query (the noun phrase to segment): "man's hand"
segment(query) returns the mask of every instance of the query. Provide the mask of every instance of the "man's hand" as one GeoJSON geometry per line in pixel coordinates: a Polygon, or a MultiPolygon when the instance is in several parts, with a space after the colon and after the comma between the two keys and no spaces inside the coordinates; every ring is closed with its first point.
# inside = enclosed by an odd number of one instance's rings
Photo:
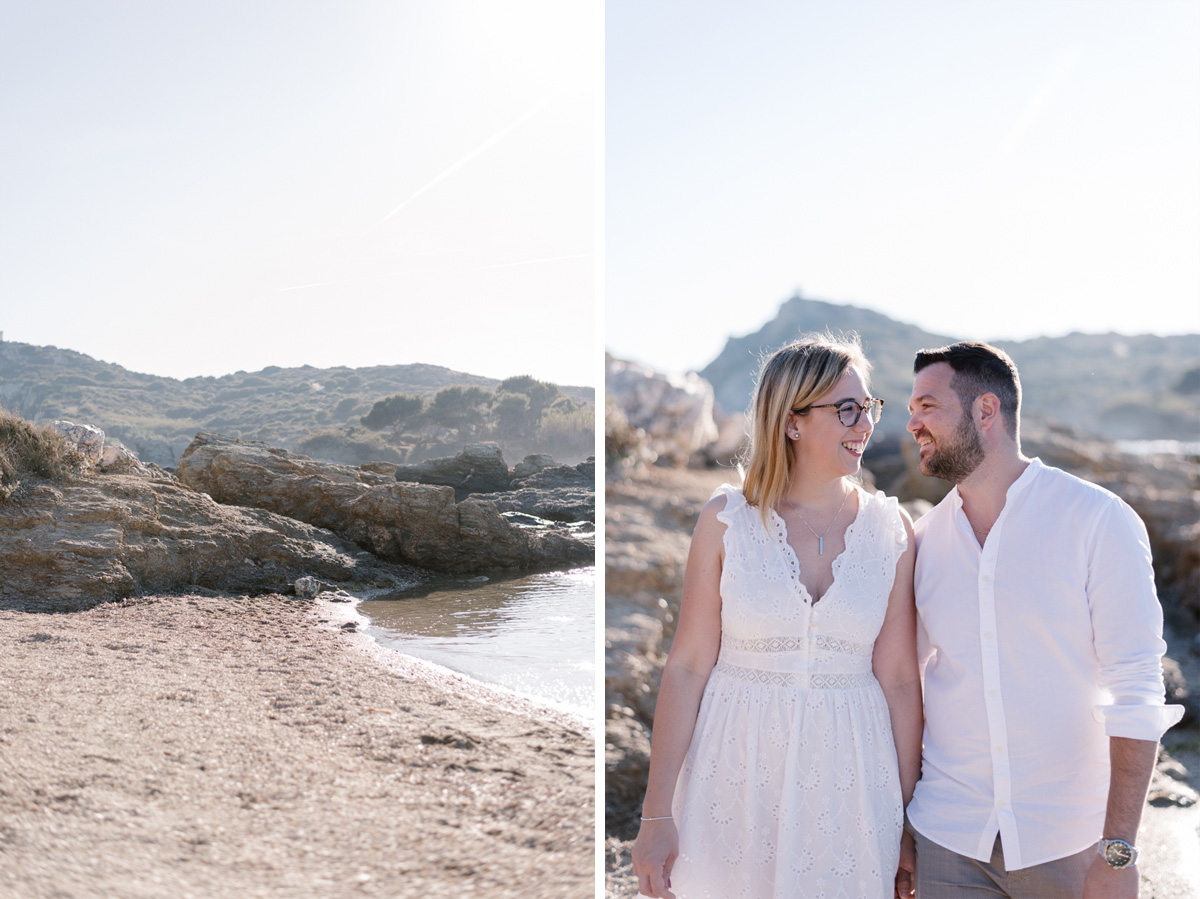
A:
{"type": "Polygon", "coordinates": [[[895,899],[912,899],[915,895],[915,875],[916,859],[915,842],[911,833],[906,828],[902,835],[898,869],[895,879],[895,899]]]}
{"type": "Polygon", "coordinates": [[[1086,875],[1084,891],[1084,899],[1136,899],[1139,891],[1139,873],[1135,864],[1121,869],[1114,869],[1098,855],[1093,859],[1086,875]]]}

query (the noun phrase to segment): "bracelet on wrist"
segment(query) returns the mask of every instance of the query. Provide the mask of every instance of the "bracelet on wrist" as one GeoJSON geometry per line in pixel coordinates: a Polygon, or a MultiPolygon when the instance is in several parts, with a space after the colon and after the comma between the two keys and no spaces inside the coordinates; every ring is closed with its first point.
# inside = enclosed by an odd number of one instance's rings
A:
{"type": "Polygon", "coordinates": [[[666,816],[641,816],[640,820],[643,821],[668,820],[673,818],[673,815],[668,815],[666,816]]]}

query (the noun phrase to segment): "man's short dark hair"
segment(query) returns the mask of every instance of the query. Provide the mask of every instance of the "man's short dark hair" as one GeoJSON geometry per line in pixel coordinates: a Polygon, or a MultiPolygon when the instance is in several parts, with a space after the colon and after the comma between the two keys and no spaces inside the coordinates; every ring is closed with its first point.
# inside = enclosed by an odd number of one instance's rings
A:
{"type": "Polygon", "coordinates": [[[954,372],[951,384],[965,410],[970,408],[976,398],[985,393],[992,393],[999,399],[1002,414],[1009,434],[1016,439],[1019,433],[1019,415],[1021,399],[1021,387],[1016,365],[1004,351],[982,342],[960,342],[946,347],[917,351],[914,363],[914,374],[935,363],[944,362],[950,365],[954,372]]]}

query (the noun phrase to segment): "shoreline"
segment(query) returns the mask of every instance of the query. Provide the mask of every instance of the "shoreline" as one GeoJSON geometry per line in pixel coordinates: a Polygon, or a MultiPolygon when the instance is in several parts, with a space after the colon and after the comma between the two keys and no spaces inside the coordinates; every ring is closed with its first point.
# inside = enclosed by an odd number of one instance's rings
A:
{"type": "Polygon", "coordinates": [[[458,895],[592,897],[595,889],[595,735],[580,723],[381,646],[367,634],[343,626],[359,616],[352,604],[287,598],[181,594],[141,597],[64,615],[0,610],[0,748],[0,894],[28,897],[305,897],[458,895]]]}
{"type": "Polygon", "coordinates": [[[581,729],[594,736],[598,722],[582,713],[564,709],[534,697],[524,695],[504,686],[483,681],[445,665],[388,647],[363,629],[364,625],[388,630],[372,623],[370,617],[360,611],[359,606],[370,599],[352,594],[349,602],[332,602],[324,592],[312,601],[339,623],[330,629],[341,631],[343,624],[354,623],[356,628],[343,631],[354,646],[372,658],[376,663],[393,669],[403,675],[421,678],[441,689],[456,691],[483,702],[494,703],[518,715],[554,722],[563,727],[581,729]]]}

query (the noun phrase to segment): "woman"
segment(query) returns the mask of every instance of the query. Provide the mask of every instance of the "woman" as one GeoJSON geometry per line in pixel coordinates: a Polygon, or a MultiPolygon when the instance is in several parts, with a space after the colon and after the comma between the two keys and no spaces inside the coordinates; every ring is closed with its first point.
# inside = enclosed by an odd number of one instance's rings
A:
{"type": "Polygon", "coordinates": [[[633,860],[642,895],[683,899],[911,896],[912,838],[902,834],[904,806],[911,796],[920,766],[921,701],[916,659],[912,523],[894,499],[866,492],[852,481],[883,404],[868,393],[869,366],[857,341],[824,336],[805,338],[778,350],[765,361],[752,400],[751,435],[740,488],[720,487],[700,515],[688,558],[677,630],[662,676],[654,728],[649,779],[633,860]]]}

